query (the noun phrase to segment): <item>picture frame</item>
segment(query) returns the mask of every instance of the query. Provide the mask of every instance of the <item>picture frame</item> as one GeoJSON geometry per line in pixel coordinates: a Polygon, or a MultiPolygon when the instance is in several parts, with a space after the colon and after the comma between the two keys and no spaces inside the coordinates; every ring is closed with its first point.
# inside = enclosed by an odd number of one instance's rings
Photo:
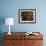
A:
{"type": "Polygon", "coordinates": [[[36,23],[36,9],[19,9],[19,15],[18,13],[19,17],[19,23],[36,23]]]}

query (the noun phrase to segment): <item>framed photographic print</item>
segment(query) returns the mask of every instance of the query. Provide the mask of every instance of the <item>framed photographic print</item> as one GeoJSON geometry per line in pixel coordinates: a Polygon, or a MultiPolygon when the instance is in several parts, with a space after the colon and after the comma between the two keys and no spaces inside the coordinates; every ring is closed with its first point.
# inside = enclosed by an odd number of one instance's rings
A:
{"type": "Polygon", "coordinates": [[[19,9],[19,15],[18,13],[19,17],[19,23],[36,23],[36,9],[19,9]]]}

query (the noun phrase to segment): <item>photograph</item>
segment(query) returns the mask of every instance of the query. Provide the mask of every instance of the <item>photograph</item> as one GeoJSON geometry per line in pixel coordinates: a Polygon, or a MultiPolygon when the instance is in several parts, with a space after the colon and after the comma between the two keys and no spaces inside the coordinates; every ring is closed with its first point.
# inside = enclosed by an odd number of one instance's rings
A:
{"type": "Polygon", "coordinates": [[[19,23],[36,23],[36,9],[19,9],[19,15],[18,13],[19,17],[19,23]]]}

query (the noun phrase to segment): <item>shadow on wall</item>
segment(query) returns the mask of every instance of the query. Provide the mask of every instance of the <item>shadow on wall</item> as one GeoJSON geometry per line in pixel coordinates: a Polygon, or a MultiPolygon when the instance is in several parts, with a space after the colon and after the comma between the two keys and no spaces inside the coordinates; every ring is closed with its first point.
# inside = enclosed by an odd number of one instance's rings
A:
{"type": "Polygon", "coordinates": [[[4,33],[2,31],[2,26],[5,22],[5,17],[4,16],[0,16],[0,46],[3,46],[3,35],[4,33]]]}

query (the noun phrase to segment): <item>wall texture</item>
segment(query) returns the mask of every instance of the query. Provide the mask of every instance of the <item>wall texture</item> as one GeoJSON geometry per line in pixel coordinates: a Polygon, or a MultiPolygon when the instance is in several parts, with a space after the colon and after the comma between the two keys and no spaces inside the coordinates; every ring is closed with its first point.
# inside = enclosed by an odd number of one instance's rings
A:
{"type": "MultiPolygon", "coordinates": [[[[13,21],[15,21],[14,26],[11,27],[11,31],[23,31],[21,32],[26,31],[36,31],[45,32],[46,30],[46,20],[45,22],[46,18],[46,8],[45,4],[46,6],[46,1],[44,0],[18,0],[20,1],[16,0],[0,0],[1,3],[0,8],[0,12],[1,10],[0,15],[1,17],[0,18],[3,17],[1,18],[6,17],[4,18],[8,17],[12,17],[16,20],[13,21]],[[18,9],[34,9],[32,8],[36,9],[36,24],[19,24],[18,21],[18,15],[19,17],[18,13],[18,9]]],[[[4,23],[1,27],[2,32],[8,31],[8,28],[4,23]]]]}

